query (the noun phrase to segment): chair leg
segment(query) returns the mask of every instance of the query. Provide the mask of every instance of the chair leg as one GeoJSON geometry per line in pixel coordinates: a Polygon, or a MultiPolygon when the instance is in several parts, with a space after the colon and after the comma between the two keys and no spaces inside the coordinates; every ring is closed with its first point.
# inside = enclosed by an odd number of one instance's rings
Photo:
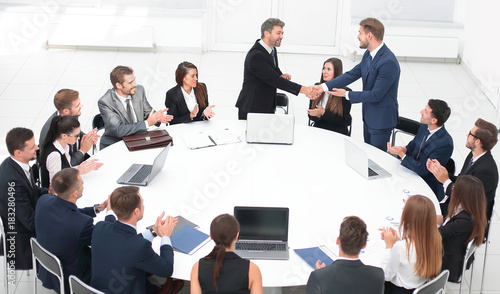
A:
{"type": "Polygon", "coordinates": [[[471,265],[470,274],[469,292],[469,294],[473,293],[472,292],[472,281],[473,277],[474,265],[474,261],[471,265]]]}
{"type": "MultiPolygon", "coordinates": [[[[481,277],[482,275],[481,282],[480,294],[483,294],[484,286],[485,273],[487,257],[488,245],[490,241],[489,241],[487,237],[485,245],[484,259],[482,272],[481,277]]],[[[490,226],[492,225],[490,222],[490,226]]]]}

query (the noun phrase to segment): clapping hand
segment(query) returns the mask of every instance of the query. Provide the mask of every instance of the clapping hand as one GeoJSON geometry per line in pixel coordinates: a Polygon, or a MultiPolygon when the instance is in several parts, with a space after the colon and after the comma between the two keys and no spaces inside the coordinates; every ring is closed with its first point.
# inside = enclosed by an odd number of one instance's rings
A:
{"type": "Polygon", "coordinates": [[[309,115],[311,116],[320,117],[325,114],[325,109],[321,106],[316,106],[316,108],[314,109],[309,109],[307,110],[309,115]]]}
{"type": "Polygon", "coordinates": [[[438,160],[429,158],[426,163],[426,166],[429,171],[433,174],[440,183],[444,183],[448,178],[449,180],[449,175],[447,169],[440,164],[438,160]]]}
{"type": "Polygon", "coordinates": [[[197,115],[199,111],[199,108],[198,104],[196,104],[190,114],[190,118],[191,120],[195,118],[197,115]]]}
{"type": "Polygon", "coordinates": [[[78,167],[80,174],[85,174],[93,170],[97,170],[104,164],[96,161],[99,159],[90,159],[81,163],[78,167]]]}
{"type": "Polygon", "coordinates": [[[97,141],[100,136],[95,132],[97,132],[97,128],[94,128],[93,130],[82,136],[80,143],[80,152],[81,150],[84,154],[88,152],[97,141]]]}
{"type": "Polygon", "coordinates": [[[207,107],[206,107],[204,111],[203,112],[203,116],[208,119],[212,118],[215,114],[212,109],[215,105],[211,105],[207,107]]]}

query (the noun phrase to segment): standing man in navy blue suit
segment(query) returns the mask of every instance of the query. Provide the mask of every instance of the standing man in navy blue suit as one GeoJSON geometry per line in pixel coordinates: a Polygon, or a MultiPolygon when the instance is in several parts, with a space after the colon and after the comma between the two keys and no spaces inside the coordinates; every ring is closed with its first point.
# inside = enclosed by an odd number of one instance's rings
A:
{"type": "MultiPolygon", "coordinates": [[[[69,293],[68,277],[73,274],[86,283],[90,283],[91,264],[90,247],[92,233],[94,226],[93,222],[96,215],[107,207],[108,200],[88,208],[78,209],[76,203],[78,199],[82,197],[83,189],[83,182],[78,170],[74,168],[66,168],[56,173],[52,179],[51,186],[55,195],[47,194],[41,196],[37,204],[35,212],[35,225],[37,233],[37,239],[41,246],[58,257],[63,267],[65,293],[69,293]]],[[[58,279],[42,267],[39,267],[38,275],[45,288],[52,289],[60,294],[60,285],[58,279]]]]}
{"type": "Polygon", "coordinates": [[[33,171],[29,164],[30,161],[36,159],[36,151],[39,149],[35,142],[34,134],[31,130],[24,128],[14,128],[7,133],[6,139],[6,143],[10,156],[5,159],[0,166],[0,213],[3,223],[7,241],[7,260],[9,269],[32,269],[32,253],[30,243],[30,237],[36,237],[35,228],[35,207],[39,197],[48,192],[48,189],[36,186],[33,176],[33,171]]]}
{"type": "Polygon", "coordinates": [[[442,185],[436,178],[427,168],[427,159],[436,160],[445,167],[453,152],[453,142],[452,138],[445,128],[444,125],[452,112],[445,101],[434,99],[430,99],[427,105],[421,112],[421,125],[417,134],[411,142],[406,147],[398,146],[392,147],[387,143],[388,151],[392,154],[398,155],[402,160],[401,164],[420,175],[424,181],[428,184],[440,202],[444,197],[445,193],[442,185]]]}
{"type": "Polygon", "coordinates": [[[336,96],[345,97],[352,103],[362,103],[362,111],[365,143],[372,145],[386,152],[386,142],[388,142],[393,128],[397,125],[399,116],[397,96],[400,74],[400,69],[399,64],[395,56],[383,42],[384,30],[384,26],[379,20],[372,18],[366,18],[360,22],[360,26],[358,38],[360,42],[360,48],[367,49],[364,54],[361,62],[352,69],[336,78],[317,86],[314,86],[315,94],[310,97],[312,99],[317,97],[324,91],[333,90],[329,93],[336,96]],[[363,91],[347,91],[342,88],[347,86],[360,78],[362,78],[363,84],[363,91]]]}
{"type": "Polygon", "coordinates": [[[93,231],[91,244],[92,254],[92,268],[91,285],[95,288],[106,293],[155,293],[159,290],[147,280],[147,274],[151,274],[159,277],[168,278],[173,274],[173,252],[170,237],[177,222],[175,218],[168,216],[163,220],[164,212],[158,217],[153,227],[138,235],[136,227],[138,221],[142,219],[144,212],[143,200],[139,192],[139,188],[134,186],[123,186],[114,190],[110,196],[109,203],[118,220],[113,222],[103,221],[96,224],[93,231]],[[160,255],[154,252],[151,242],[156,235],[161,237],[160,255]]]}

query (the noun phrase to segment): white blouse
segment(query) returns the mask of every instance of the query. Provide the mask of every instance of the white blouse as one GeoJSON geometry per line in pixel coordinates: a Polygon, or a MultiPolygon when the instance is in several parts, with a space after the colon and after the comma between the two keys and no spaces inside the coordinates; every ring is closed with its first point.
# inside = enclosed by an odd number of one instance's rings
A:
{"type": "MultiPolygon", "coordinates": [[[[49,171],[49,176],[50,182],[52,181],[52,177],[59,171],[61,170],[61,166],[62,164],[60,154],[57,152],[51,152],[47,157],[46,162],[46,166],[48,173],[49,171]]],[[[52,143],[54,145],[57,150],[63,154],[66,158],[71,167],[71,157],[69,153],[69,144],[64,147],[56,140],[52,143]]]]}
{"type": "Polygon", "coordinates": [[[189,109],[190,112],[192,112],[194,108],[197,103],[196,97],[195,96],[194,89],[191,89],[191,93],[189,94],[181,87],[182,92],[188,109],[189,109]]]}
{"type": "Polygon", "coordinates": [[[410,250],[409,260],[408,258],[406,249],[407,243],[406,241],[397,241],[394,245],[392,249],[386,249],[384,255],[382,262],[382,266],[385,276],[385,280],[393,283],[394,285],[408,289],[414,289],[424,284],[427,280],[419,278],[416,274],[414,268],[416,261],[416,252],[413,246],[410,250]]]}

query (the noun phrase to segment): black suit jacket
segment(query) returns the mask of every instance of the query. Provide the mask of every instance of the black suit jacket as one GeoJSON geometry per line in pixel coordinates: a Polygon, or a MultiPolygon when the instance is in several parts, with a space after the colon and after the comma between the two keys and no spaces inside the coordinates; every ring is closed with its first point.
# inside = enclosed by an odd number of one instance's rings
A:
{"type": "Polygon", "coordinates": [[[359,260],[346,260],[338,259],[330,265],[324,268],[312,272],[307,282],[306,291],[307,294],[313,294],[328,293],[334,294],[375,293],[383,293],[385,279],[383,269],[365,265],[359,260]]]}
{"type": "Polygon", "coordinates": [[[14,269],[32,269],[32,256],[30,242],[30,237],[36,237],[35,228],[35,207],[39,197],[48,192],[48,189],[32,186],[21,167],[10,157],[4,160],[0,166],[0,213],[7,238],[7,246],[8,250],[7,255],[9,263],[13,263],[14,269]],[[15,250],[9,249],[13,245],[15,246],[15,250]],[[14,232],[16,234],[8,234],[14,232]]]}
{"type": "Polygon", "coordinates": [[[459,282],[458,281],[461,275],[467,243],[466,243],[473,229],[473,221],[471,215],[467,212],[463,211],[450,219],[447,223],[439,228],[439,232],[441,233],[444,252],[442,263],[442,269],[448,269],[450,272],[449,281],[459,282]]]}
{"type": "Polygon", "coordinates": [[[173,248],[167,244],[160,247],[160,255],[156,254],[151,246],[151,242],[136,233],[135,229],[128,225],[118,221],[111,222],[101,221],[95,225],[92,237],[91,245],[92,251],[92,267],[91,286],[106,293],[146,293],[146,272],[161,277],[170,277],[173,271],[173,248]]]}
{"type": "Polygon", "coordinates": [[[276,100],[275,96],[277,87],[278,88],[296,95],[300,94],[301,85],[295,83],[280,77],[282,73],[278,66],[277,51],[275,57],[275,64],[271,56],[261,44],[258,39],[247,54],[244,65],[244,77],[242,89],[237,100],[236,105],[240,110],[246,113],[274,113],[276,108],[276,100]]]}
{"type": "MultiPolygon", "coordinates": [[[[35,218],[35,225],[37,233],[37,239],[41,246],[57,256],[61,262],[65,279],[65,292],[69,294],[69,288],[68,279],[70,275],[75,275],[87,284],[90,283],[90,244],[93,227],[93,218],[96,216],[93,207],[78,209],[76,205],[51,194],[46,194],[41,196],[37,204],[35,218]]],[[[38,275],[45,288],[52,289],[60,293],[60,287],[58,279],[40,266],[38,275]]]]}
{"type": "MultiPolygon", "coordinates": [[[[467,172],[465,170],[472,157],[472,152],[470,152],[466,159],[461,171],[459,175],[469,175],[477,177],[483,184],[485,192],[487,204],[487,219],[490,220],[491,219],[494,203],[496,190],[498,185],[499,178],[498,169],[495,161],[490,151],[488,151],[475,162],[467,172]]],[[[447,186],[446,195],[451,196],[452,189],[457,177],[453,175],[450,175],[450,180],[453,182],[447,186]]]]}
{"type": "MultiPolygon", "coordinates": [[[[165,106],[168,108],[167,114],[172,115],[174,117],[170,123],[171,125],[181,123],[186,123],[192,121],[199,121],[203,120],[202,114],[208,104],[208,92],[205,98],[205,104],[206,106],[202,108],[198,103],[199,109],[197,116],[193,118],[193,120],[190,119],[190,112],[188,108],[180,86],[176,84],[176,86],[170,89],[166,94],[165,106]]],[[[196,92],[196,88],[192,89],[196,92]]],[[[205,87],[207,86],[203,84],[205,87]]]]}

